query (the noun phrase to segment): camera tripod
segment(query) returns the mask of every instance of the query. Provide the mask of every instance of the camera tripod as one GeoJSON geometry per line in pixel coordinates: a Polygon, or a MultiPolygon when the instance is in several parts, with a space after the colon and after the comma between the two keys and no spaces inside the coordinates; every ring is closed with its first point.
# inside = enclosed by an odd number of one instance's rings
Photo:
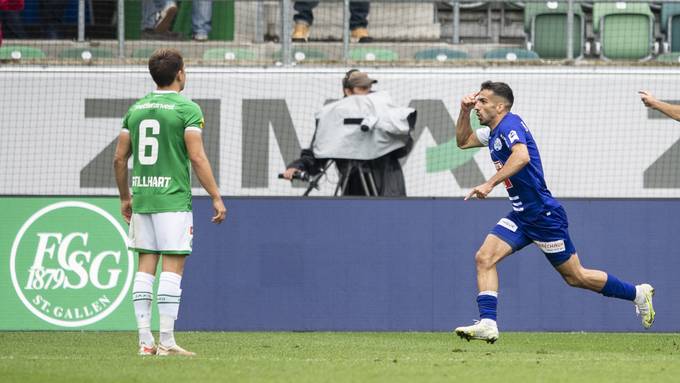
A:
{"type": "Polygon", "coordinates": [[[362,189],[365,196],[374,197],[378,197],[378,192],[372,172],[371,168],[367,161],[361,160],[347,160],[344,173],[340,168],[339,171],[341,176],[337,186],[336,187],[334,195],[337,196],[345,196],[347,192],[350,177],[352,176],[352,173],[356,171],[361,182],[362,189]]]}
{"type": "MultiPolygon", "coordinates": [[[[340,165],[337,160],[329,159],[320,171],[314,175],[310,175],[306,172],[298,172],[293,175],[293,179],[296,179],[308,182],[308,186],[302,196],[308,196],[312,190],[319,189],[319,182],[326,174],[329,168],[335,163],[340,175],[340,179],[335,189],[334,196],[346,196],[348,190],[351,174],[357,171],[364,195],[370,197],[378,197],[378,192],[370,166],[366,160],[340,160],[347,163],[340,165]],[[342,172],[341,166],[345,169],[342,172]]],[[[279,174],[279,178],[283,179],[283,174],[279,174]]]]}

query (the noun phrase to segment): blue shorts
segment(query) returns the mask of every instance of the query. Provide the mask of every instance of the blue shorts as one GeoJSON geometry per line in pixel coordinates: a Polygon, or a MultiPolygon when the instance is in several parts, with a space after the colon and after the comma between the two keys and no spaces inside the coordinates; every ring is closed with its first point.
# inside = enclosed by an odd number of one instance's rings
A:
{"type": "Polygon", "coordinates": [[[568,223],[566,213],[562,207],[551,210],[545,211],[529,220],[522,218],[518,212],[510,212],[506,217],[501,219],[490,232],[510,245],[514,253],[533,242],[539,247],[553,267],[557,267],[568,260],[576,251],[568,231],[568,223]]]}

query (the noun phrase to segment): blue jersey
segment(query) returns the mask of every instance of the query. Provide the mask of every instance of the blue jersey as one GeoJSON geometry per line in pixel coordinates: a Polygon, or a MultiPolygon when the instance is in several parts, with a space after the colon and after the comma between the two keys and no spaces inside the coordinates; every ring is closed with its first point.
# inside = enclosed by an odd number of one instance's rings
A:
{"type": "Polygon", "coordinates": [[[509,112],[494,129],[486,128],[480,128],[475,132],[481,143],[488,145],[492,160],[498,170],[505,164],[512,153],[511,149],[514,144],[526,144],[530,158],[530,162],[514,175],[505,180],[505,185],[514,211],[518,213],[518,216],[527,219],[532,219],[542,212],[560,207],[559,202],[552,196],[545,183],[542,165],[538,148],[527,126],[519,116],[509,112]]]}

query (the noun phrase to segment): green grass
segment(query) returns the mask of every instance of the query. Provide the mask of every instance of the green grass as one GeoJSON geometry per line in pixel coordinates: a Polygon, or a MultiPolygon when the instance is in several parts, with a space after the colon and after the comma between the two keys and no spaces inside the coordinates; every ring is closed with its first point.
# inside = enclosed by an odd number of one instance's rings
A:
{"type": "Polygon", "coordinates": [[[637,333],[503,333],[496,344],[463,341],[449,333],[234,333],[194,332],[177,334],[178,343],[198,353],[198,357],[136,357],[136,334],[128,332],[0,332],[0,344],[3,350],[0,360],[0,381],[4,383],[15,382],[99,382],[327,382],[487,382],[491,381],[506,382],[676,382],[680,380],[680,338],[679,334],[637,333]]]}

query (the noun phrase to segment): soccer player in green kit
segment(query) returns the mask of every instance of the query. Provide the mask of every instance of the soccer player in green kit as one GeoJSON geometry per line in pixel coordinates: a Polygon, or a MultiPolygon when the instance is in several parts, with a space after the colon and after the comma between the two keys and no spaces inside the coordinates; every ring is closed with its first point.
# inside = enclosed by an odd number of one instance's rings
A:
{"type": "Polygon", "coordinates": [[[151,56],[148,64],[150,73],[158,89],[140,99],[130,108],[124,119],[114,158],[115,175],[120,197],[122,214],[129,225],[129,248],[139,253],[139,262],[133,288],[133,302],[139,333],[139,355],[196,355],[178,346],[174,338],[174,322],[177,318],[181,294],[180,285],[186,257],[192,250],[193,225],[190,168],[191,164],[201,184],[211,197],[215,214],[211,221],[218,224],[226,218],[226,210],[203,147],[201,132],[204,127],[203,113],[197,104],[179,94],[185,87],[186,77],[182,55],[178,51],[171,49],[158,49],[151,56]],[[150,330],[152,291],[158,262],[162,254],[163,259],[157,294],[157,301],[160,318],[160,337],[158,347],[150,330]],[[132,197],[128,185],[128,158],[133,155],[132,182],[132,197]]]}

